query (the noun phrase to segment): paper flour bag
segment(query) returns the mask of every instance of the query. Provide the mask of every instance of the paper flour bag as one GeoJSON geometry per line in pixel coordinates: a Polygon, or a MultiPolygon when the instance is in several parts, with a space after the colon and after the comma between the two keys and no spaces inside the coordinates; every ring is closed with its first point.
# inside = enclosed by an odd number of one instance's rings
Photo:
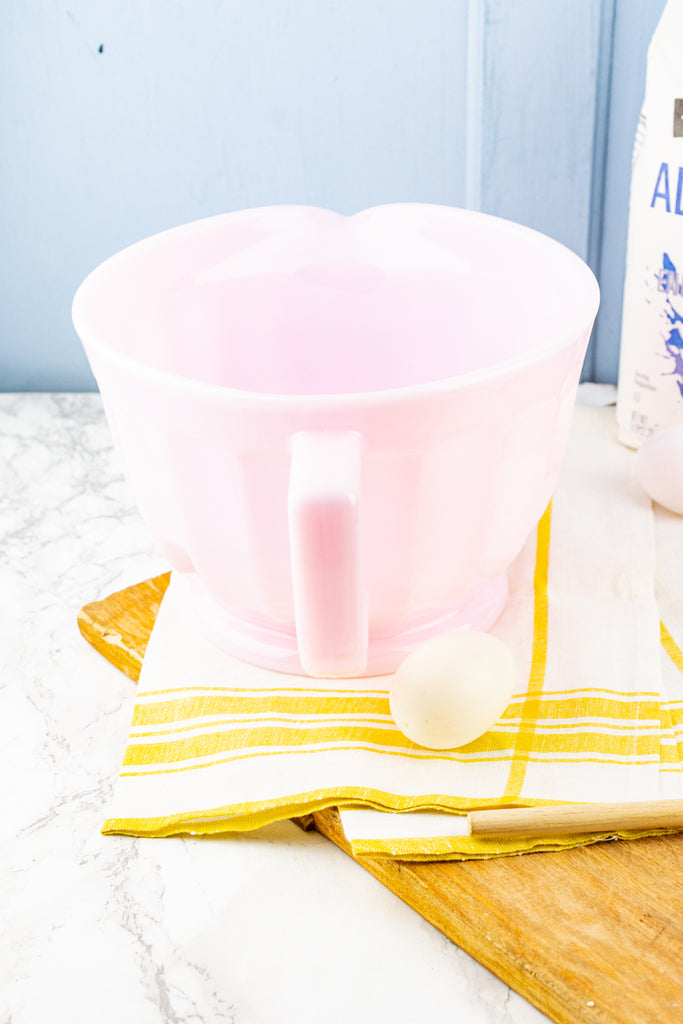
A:
{"type": "Polygon", "coordinates": [[[617,407],[620,441],[636,449],[654,430],[683,420],[683,0],[669,0],[648,49],[646,93],[637,132],[633,159],[617,407]]]}

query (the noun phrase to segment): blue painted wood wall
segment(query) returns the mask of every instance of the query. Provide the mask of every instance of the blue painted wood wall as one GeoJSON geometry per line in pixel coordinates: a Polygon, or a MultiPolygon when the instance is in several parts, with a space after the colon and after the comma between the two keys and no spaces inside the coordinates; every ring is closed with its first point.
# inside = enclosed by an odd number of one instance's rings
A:
{"type": "Polygon", "coordinates": [[[585,368],[586,378],[616,380],[631,150],[644,84],[646,46],[663,7],[663,0],[172,0],[31,0],[9,0],[3,7],[0,41],[0,390],[86,390],[95,386],[70,321],[70,299],[83,276],[112,252],[150,233],[192,219],[246,206],[292,202],[328,206],[347,213],[381,202],[420,201],[469,206],[515,219],[551,234],[588,259],[600,277],[604,302],[585,368]]]}

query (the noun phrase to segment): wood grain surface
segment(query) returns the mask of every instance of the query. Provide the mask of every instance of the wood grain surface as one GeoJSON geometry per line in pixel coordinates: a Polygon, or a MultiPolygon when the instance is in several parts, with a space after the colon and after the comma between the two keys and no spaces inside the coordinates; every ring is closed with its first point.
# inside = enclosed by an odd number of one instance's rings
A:
{"type": "MultiPolygon", "coordinates": [[[[683,834],[623,842],[608,842],[584,848],[472,862],[411,863],[384,858],[357,858],[357,862],[416,911],[559,1024],[678,1024],[683,1020],[683,834]]],[[[82,608],[77,621],[85,638],[132,679],[138,678],[146,645],[169,578],[167,573],[82,608]]],[[[307,817],[319,831],[352,857],[334,807],[307,817]]]]}
{"type": "Polygon", "coordinates": [[[163,597],[170,581],[170,573],[166,573],[115,593],[103,600],[86,605],[79,612],[77,618],[79,628],[83,636],[110,661],[132,679],[138,681],[148,640],[163,597]]]}

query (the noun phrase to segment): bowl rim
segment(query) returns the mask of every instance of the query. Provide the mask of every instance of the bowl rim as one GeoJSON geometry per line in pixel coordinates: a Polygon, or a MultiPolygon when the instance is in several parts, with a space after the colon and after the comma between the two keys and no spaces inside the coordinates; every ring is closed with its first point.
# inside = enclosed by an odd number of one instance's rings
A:
{"type": "Polygon", "coordinates": [[[87,354],[91,352],[120,371],[169,388],[213,399],[274,408],[343,408],[352,405],[375,406],[461,390],[478,384],[495,381],[533,366],[574,345],[591,332],[600,303],[600,289],[595,275],[586,262],[568,247],[542,232],[502,217],[454,206],[424,203],[387,203],[366,208],[353,215],[340,214],[325,207],[293,204],[278,204],[237,210],[195,220],[155,233],[125,247],[98,264],[84,279],[75,293],[71,307],[72,321],[87,354]],[[196,234],[221,221],[229,221],[279,210],[325,213],[340,216],[358,217],[374,211],[390,209],[428,210],[464,220],[474,220],[495,225],[497,230],[513,233],[557,250],[586,282],[586,296],[580,309],[581,317],[575,314],[570,329],[557,332],[559,339],[494,365],[431,381],[376,390],[321,393],[284,393],[246,390],[208,382],[154,366],[121,352],[104,339],[93,323],[92,312],[89,308],[89,294],[95,284],[145,249],[154,249],[186,234],[196,234]]]}

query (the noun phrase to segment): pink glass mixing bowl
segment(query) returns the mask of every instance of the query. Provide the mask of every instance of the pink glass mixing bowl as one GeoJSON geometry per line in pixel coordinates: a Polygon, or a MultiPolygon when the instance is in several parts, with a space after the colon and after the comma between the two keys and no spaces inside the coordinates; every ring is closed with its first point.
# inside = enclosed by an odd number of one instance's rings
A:
{"type": "Polygon", "coordinates": [[[118,450],[140,509],[170,565],[194,587],[193,605],[216,642],[234,655],[269,668],[320,676],[371,675],[392,671],[410,649],[433,634],[465,626],[486,630],[500,614],[507,596],[506,570],[544,510],[555,484],[564,452],[581,365],[600,298],[595,277],[577,255],[537,232],[500,219],[448,207],[402,204],[370,208],[350,218],[319,208],[287,206],[256,209],[210,218],[150,237],[107,260],[84,281],[74,298],[73,319],[97,379],[118,450]]]}

